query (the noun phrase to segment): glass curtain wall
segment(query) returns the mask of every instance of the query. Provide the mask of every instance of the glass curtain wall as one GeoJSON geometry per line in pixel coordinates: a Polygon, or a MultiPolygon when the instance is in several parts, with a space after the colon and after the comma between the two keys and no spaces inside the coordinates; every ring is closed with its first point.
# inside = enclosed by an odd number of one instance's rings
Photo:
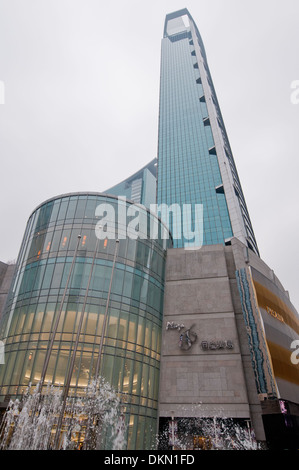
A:
{"type": "MultiPolygon", "coordinates": [[[[203,86],[195,53],[192,33],[189,26],[179,22],[180,18],[167,21],[167,31],[162,41],[161,52],[160,110],[159,117],[158,189],[157,194],[158,204],[167,203],[169,207],[173,204],[179,204],[182,212],[183,204],[203,204],[204,215],[203,228],[203,244],[217,244],[232,236],[232,232],[228,210],[224,193],[214,189],[223,185],[216,152],[209,149],[215,149],[215,144],[205,100],[203,86]]],[[[186,242],[183,235],[179,233],[174,239],[174,247],[184,247],[186,242]]],[[[169,224],[172,234],[177,233],[171,219],[169,224]]],[[[192,213],[192,225],[194,222],[192,213]]]]}
{"type": "Polygon", "coordinates": [[[232,237],[237,237],[258,255],[258,249],[242,189],[209,68],[203,43],[197,27],[187,8],[167,15],[165,19],[164,35],[161,45],[161,60],[157,187],[157,205],[165,204],[169,207],[177,204],[180,208],[172,217],[166,220],[174,239],[174,248],[219,244],[229,244],[232,237]],[[176,223],[185,206],[190,205],[192,209],[189,224],[192,232],[196,227],[196,219],[194,207],[197,203],[203,206],[203,224],[200,228],[202,236],[198,240],[186,237],[181,230],[182,224],[177,227],[176,223]]]}
{"type": "MultiPolygon", "coordinates": [[[[45,378],[45,383],[64,384],[86,294],[87,299],[70,387],[70,394],[80,396],[94,375],[103,331],[103,321],[107,302],[113,263],[115,267],[113,274],[107,321],[100,365],[100,375],[106,378],[125,398],[125,414],[128,427],[128,449],[146,449],[152,445],[152,436],[156,433],[164,278],[166,250],[170,242],[167,231],[157,218],[148,211],[143,210],[147,223],[146,233],[136,239],[129,237],[119,239],[117,257],[114,264],[116,240],[112,238],[104,238],[98,241],[94,228],[100,219],[94,215],[99,204],[108,204],[114,208],[116,216],[116,230],[124,231],[124,227],[118,227],[118,199],[96,194],[72,194],[52,199],[38,207],[29,219],[20,252],[15,276],[1,323],[1,339],[5,344],[5,364],[0,367],[0,404],[23,394],[29,384],[36,384],[40,381],[53,326],[58,314],[60,314],[57,332],[45,378]],[[151,223],[159,227],[159,237],[153,240],[149,237],[151,223]],[[96,246],[97,250],[90,282],[89,278],[96,246]],[[64,289],[69,279],[68,290],[64,289]],[[62,310],[60,306],[65,294],[62,310]]],[[[126,203],[126,210],[132,203],[126,203]]]]}

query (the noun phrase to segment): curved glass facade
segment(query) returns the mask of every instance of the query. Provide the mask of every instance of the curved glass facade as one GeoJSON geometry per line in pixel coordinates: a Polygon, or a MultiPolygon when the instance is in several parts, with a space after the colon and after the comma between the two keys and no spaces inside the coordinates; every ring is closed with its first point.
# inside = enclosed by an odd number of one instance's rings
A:
{"type": "MultiPolygon", "coordinates": [[[[94,376],[97,365],[100,364],[99,373],[108,380],[115,389],[124,395],[125,407],[125,417],[128,428],[128,449],[145,449],[150,447],[156,431],[162,315],[166,250],[170,242],[166,228],[153,214],[141,207],[146,224],[137,238],[124,235],[128,219],[119,216],[119,199],[102,194],[82,193],[59,196],[45,202],[33,212],[28,222],[17,263],[15,276],[1,323],[1,338],[5,345],[5,364],[0,367],[0,404],[21,395],[29,383],[35,384],[40,381],[55,321],[60,316],[48,366],[45,375],[45,382],[64,385],[83,307],[84,313],[70,385],[70,394],[79,396],[94,376]],[[105,218],[96,214],[101,212],[96,208],[112,207],[115,212],[115,226],[119,241],[110,237],[108,232],[101,240],[96,235],[95,228],[101,220],[101,231],[105,233],[105,218]],[[150,238],[151,224],[159,228],[157,239],[150,238]],[[107,324],[103,322],[107,307],[107,324]],[[101,349],[102,354],[99,364],[98,357],[101,349]],[[102,334],[103,342],[100,350],[102,334]]],[[[131,211],[132,203],[125,201],[121,208],[131,211]]]]}

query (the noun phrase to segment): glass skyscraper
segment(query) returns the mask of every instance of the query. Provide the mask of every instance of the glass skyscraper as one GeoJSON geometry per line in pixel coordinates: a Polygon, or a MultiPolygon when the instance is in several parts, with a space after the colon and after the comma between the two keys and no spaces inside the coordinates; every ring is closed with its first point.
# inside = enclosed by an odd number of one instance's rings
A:
{"type": "Polygon", "coordinates": [[[183,233],[183,224],[181,220],[184,205],[191,205],[191,217],[190,230],[195,229],[196,218],[195,205],[201,203],[203,211],[203,224],[200,240],[202,245],[229,244],[232,237],[236,237],[257,254],[258,249],[237,172],[209,69],[203,43],[198,30],[188,10],[184,9],[166,16],[161,54],[161,73],[159,123],[157,203],[175,207],[171,215],[167,214],[167,220],[162,216],[169,226],[174,238],[174,247],[197,246],[196,240],[189,237],[189,243],[183,233]]]}
{"type": "MultiPolygon", "coordinates": [[[[298,366],[290,360],[294,344],[298,344],[299,316],[282,284],[260,257],[256,241],[212,80],[203,43],[199,31],[187,9],[183,9],[166,16],[161,49],[161,63],[157,189],[157,202],[163,220],[168,225],[173,236],[174,249],[169,249],[167,253],[160,389],[159,398],[160,449],[183,448],[192,449],[216,447],[223,430],[233,423],[234,429],[239,429],[239,435],[249,433],[259,442],[267,442],[270,448],[298,448],[299,436],[299,377],[298,366]]],[[[238,443],[231,428],[229,441],[225,445],[244,445],[245,438],[238,443]]]]}
{"type": "Polygon", "coordinates": [[[137,204],[141,204],[149,209],[152,204],[155,204],[156,200],[156,183],[157,163],[157,159],[154,159],[144,167],[123,181],[105,191],[106,194],[117,195],[115,196],[123,197],[137,204]]]}

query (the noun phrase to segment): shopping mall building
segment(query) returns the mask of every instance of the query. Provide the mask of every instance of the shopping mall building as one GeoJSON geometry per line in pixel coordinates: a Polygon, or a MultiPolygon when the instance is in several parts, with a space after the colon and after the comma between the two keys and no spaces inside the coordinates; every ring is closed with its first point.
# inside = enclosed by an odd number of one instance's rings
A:
{"type": "Polygon", "coordinates": [[[10,399],[21,397],[29,383],[36,384],[41,380],[63,386],[69,372],[71,357],[75,354],[69,389],[72,396],[81,396],[91,379],[97,374],[105,377],[121,396],[126,427],[128,449],[210,448],[226,433],[230,439],[226,446],[233,448],[238,446],[236,430],[245,438],[271,448],[293,449],[299,447],[299,350],[299,315],[290,300],[289,295],[273,271],[261,259],[209,69],[202,39],[189,11],[185,9],[166,16],[161,52],[161,65],[158,157],[118,185],[102,193],[79,193],[60,195],[42,203],[30,215],[15,267],[0,264],[0,304],[2,311],[0,322],[0,339],[4,347],[4,357],[0,366],[0,407],[5,410],[10,399]]]}

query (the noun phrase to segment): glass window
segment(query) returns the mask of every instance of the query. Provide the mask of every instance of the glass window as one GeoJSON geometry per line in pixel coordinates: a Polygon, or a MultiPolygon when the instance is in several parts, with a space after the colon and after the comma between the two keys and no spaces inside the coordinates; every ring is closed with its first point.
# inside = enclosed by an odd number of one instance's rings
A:
{"type": "Polygon", "coordinates": [[[120,390],[123,380],[124,360],[124,358],[117,356],[114,359],[113,377],[112,381],[112,385],[116,390],[120,390]]]}
{"type": "Polygon", "coordinates": [[[121,258],[125,258],[126,256],[127,244],[127,240],[125,239],[121,239],[119,240],[118,257],[121,258]]]}
{"type": "Polygon", "coordinates": [[[95,247],[95,242],[93,246],[92,245],[91,236],[92,238],[92,231],[83,227],[82,231],[81,232],[81,238],[79,247],[81,251],[82,250],[94,251],[95,247]]]}
{"type": "Polygon", "coordinates": [[[64,251],[68,250],[69,243],[70,241],[71,233],[71,229],[64,229],[62,233],[62,235],[60,241],[59,251],[64,251]]]}
{"type": "Polygon", "coordinates": [[[127,272],[126,270],[124,277],[123,294],[123,296],[130,298],[131,297],[132,285],[133,279],[133,275],[131,272],[127,272]]]}
{"type": "Polygon", "coordinates": [[[134,367],[133,380],[132,389],[132,393],[137,394],[135,395],[140,395],[141,376],[142,367],[142,363],[139,361],[135,360],[134,367]]]}
{"type": "Polygon", "coordinates": [[[54,269],[54,265],[52,262],[51,264],[47,264],[46,267],[44,276],[43,280],[42,289],[49,289],[51,284],[54,269]]]}
{"type": "Polygon", "coordinates": [[[132,295],[133,299],[138,300],[139,300],[140,295],[141,283],[141,278],[139,275],[135,274],[134,277],[133,286],[133,290],[132,295]]]}
{"type": "Polygon", "coordinates": [[[53,276],[51,287],[52,288],[59,288],[61,285],[61,281],[64,268],[64,263],[60,262],[61,263],[57,262],[55,266],[53,276]]]}
{"type": "Polygon", "coordinates": [[[141,449],[143,448],[144,440],[144,435],[145,425],[146,421],[144,416],[139,415],[138,418],[138,423],[136,441],[136,448],[140,448],[141,449]]]}
{"type": "Polygon", "coordinates": [[[111,308],[110,311],[108,323],[107,328],[107,336],[110,338],[117,338],[118,326],[118,311],[115,309],[111,308]]]}
{"type": "Polygon", "coordinates": [[[85,218],[89,218],[93,219],[95,216],[95,210],[98,203],[96,199],[96,197],[89,196],[87,200],[87,203],[85,209],[85,218]]]}
{"type": "Polygon", "coordinates": [[[149,282],[148,281],[148,277],[147,275],[142,279],[141,283],[140,298],[141,302],[146,303],[147,303],[148,287],[149,282]]]}
{"type": "Polygon", "coordinates": [[[38,259],[40,256],[43,250],[45,238],[45,232],[41,233],[37,233],[33,238],[31,244],[29,255],[29,259],[34,257],[38,259]]]}
{"type": "MultiPolygon", "coordinates": [[[[98,315],[96,311],[90,311],[88,314],[86,327],[86,331],[85,331],[87,335],[92,335],[96,334],[98,318],[98,315]]],[[[96,309],[96,307],[92,307],[95,309],[96,309]]]]}
{"type": "MultiPolygon", "coordinates": [[[[97,239],[95,234],[95,230],[94,229],[87,231],[89,232],[87,235],[87,249],[93,253],[95,253],[94,252],[96,248],[96,243],[97,239]]],[[[83,235],[85,235],[85,230],[84,233],[83,235]]],[[[99,247],[98,250],[99,252],[99,247]]]]}
{"type": "Polygon", "coordinates": [[[83,197],[79,197],[76,209],[75,215],[75,219],[80,219],[80,222],[82,218],[84,218],[85,209],[86,205],[86,197],[82,198],[83,197]]]}
{"type": "Polygon", "coordinates": [[[150,366],[147,364],[143,364],[142,372],[141,387],[141,396],[146,397],[148,394],[148,384],[149,370],[150,366]]]}
{"type": "Polygon", "coordinates": [[[151,348],[153,351],[157,351],[157,347],[158,333],[159,328],[157,324],[152,322],[151,321],[152,335],[151,344],[151,348]]]}
{"type": "Polygon", "coordinates": [[[28,313],[27,311],[27,307],[26,309],[24,313],[25,313],[25,320],[24,324],[23,333],[30,333],[32,328],[33,319],[34,319],[35,310],[35,306],[30,306],[28,309],[28,313]]]}
{"type": "Polygon", "coordinates": [[[146,266],[146,260],[147,262],[145,255],[146,257],[146,252],[144,243],[140,242],[137,242],[136,260],[136,262],[140,263],[141,264],[145,264],[146,266]]]}
{"type": "Polygon", "coordinates": [[[67,211],[66,215],[66,219],[73,219],[75,214],[77,203],[77,198],[72,198],[71,196],[67,211]]]}
{"type": "Polygon", "coordinates": [[[73,229],[71,233],[71,237],[70,242],[68,249],[69,250],[75,250],[77,246],[78,240],[78,236],[81,235],[81,230],[77,229],[73,229]]]}
{"type": "Polygon", "coordinates": [[[85,262],[83,268],[83,272],[81,282],[81,289],[85,290],[86,289],[88,288],[88,285],[91,268],[92,266],[88,259],[85,259],[85,262]]]}
{"type": "Polygon", "coordinates": [[[84,270],[84,263],[82,262],[77,262],[79,261],[75,262],[73,274],[72,279],[71,287],[73,288],[77,288],[79,289],[81,287],[84,270]]]}
{"type": "Polygon", "coordinates": [[[64,269],[62,278],[61,283],[61,288],[65,288],[69,275],[71,268],[72,262],[70,261],[68,261],[62,264],[64,264],[64,269]]]}
{"type": "Polygon", "coordinates": [[[135,261],[136,243],[136,241],[128,238],[127,241],[127,246],[128,244],[127,250],[127,254],[126,256],[128,260],[130,260],[135,261]]]}
{"type": "Polygon", "coordinates": [[[28,351],[25,351],[24,363],[24,367],[25,366],[23,370],[24,375],[24,379],[21,381],[26,385],[33,380],[31,380],[31,373],[36,353],[37,352],[33,349],[28,351]]]}
{"type": "Polygon", "coordinates": [[[64,220],[66,215],[67,208],[68,206],[69,198],[65,198],[63,199],[62,199],[58,215],[57,220],[64,220]]]}
{"type": "Polygon", "coordinates": [[[13,371],[12,369],[11,382],[12,384],[16,384],[21,383],[21,373],[23,368],[24,362],[24,358],[25,352],[20,352],[20,351],[16,354],[16,358],[14,364],[13,371]]]}
{"type": "Polygon", "coordinates": [[[43,253],[47,253],[50,252],[52,239],[53,237],[53,233],[54,232],[50,231],[46,233],[45,236],[43,248],[43,253]]]}
{"type": "Polygon", "coordinates": [[[138,345],[144,345],[145,324],[145,320],[144,317],[139,317],[138,322],[137,339],[137,341],[136,341],[138,345]]]}
{"type": "Polygon", "coordinates": [[[63,348],[58,351],[58,357],[57,364],[55,368],[55,383],[58,384],[63,385],[65,381],[69,359],[69,344],[65,343],[66,344],[62,344],[63,348]]]}
{"type": "MultiPolygon", "coordinates": [[[[28,314],[27,311],[27,306],[23,306],[25,307],[20,308],[19,318],[15,332],[15,335],[18,335],[22,333],[24,325],[24,323],[28,314]]],[[[31,308],[35,309],[35,306],[31,307],[29,305],[28,310],[29,313],[31,309],[31,308]]]]}
{"type": "Polygon", "coordinates": [[[60,200],[55,200],[54,203],[51,214],[50,221],[51,224],[55,222],[57,218],[60,206],[60,200]]]}
{"type": "Polygon", "coordinates": [[[117,269],[114,270],[113,283],[113,292],[116,294],[120,295],[122,294],[124,275],[124,271],[117,269]]]}
{"type": "Polygon", "coordinates": [[[17,352],[9,352],[9,354],[6,353],[5,355],[6,367],[0,367],[0,378],[3,373],[3,382],[1,383],[7,384],[11,383],[11,375],[12,375],[15,363],[16,356],[17,352]]]}
{"type": "Polygon", "coordinates": [[[134,361],[126,358],[125,361],[124,365],[123,378],[123,384],[122,391],[125,393],[131,393],[132,387],[133,370],[134,366],[134,361]]]}
{"type": "Polygon", "coordinates": [[[108,292],[110,284],[112,270],[112,266],[107,266],[102,268],[104,268],[103,278],[104,282],[103,289],[105,292],[108,292]]]}
{"type": "Polygon", "coordinates": [[[63,332],[68,332],[72,333],[74,330],[75,323],[77,312],[77,308],[76,304],[72,304],[72,303],[68,305],[68,306],[63,327],[63,332]]]}
{"type": "MultiPolygon", "coordinates": [[[[119,340],[123,340],[125,341],[127,340],[128,328],[128,321],[129,315],[127,312],[123,312],[123,311],[119,313],[119,319],[118,338],[119,340]]],[[[123,348],[125,345],[125,343],[123,343],[122,346],[123,348]]]]}
{"type": "Polygon", "coordinates": [[[104,356],[102,362],[102,374],[106,379],[107,381],[111,383],[112,379],[113,367],[114,360],[114,356],[112,356],[107,354],[105,355],[104,356]]]}
{"type": "Polygon", "coordinates": [[[83,388],[87,387],[89,381],[90,375],[90,365],[92,361],[92,354],[89,352],[85,351],[81,353],[80,362],[81,363],[77,365],[77,367],[80,371],[80,373],[78,379],[78,386],[83,388]]]}
{"type": "Polygon", "coordinates": [[[150,348],[151,346],[152,327],[152,322],[148,320],[146,320],[145,335],[144,343],[145,347],[150,348]]]}
{"type": "Polygon", "coordinates": [[[56,304],[54,303],[48,303],[44,312],[43,322],[42,327],[42,331],[45,332],[51,332],[52,323],[53,321],[56,304]]]}
{"type": "MultiPolygon", "coordinates": [[[[99,265],[95,265],[91,282],[91,289],[97,291],[102,291],[103,289],[105,273],[106,269],[105,266],[101,265],[97,264],[99,265]]],[[[112,272],[109,269],[110,273],[112,272]]]]}
{"type": "Polygon", "coordinates": [[[41,331],[41,327],[43,319],[45,308],[45,304],[39,304],[36,311],[33,323],[32,330],[30,330],[34,333],[38,333],[41,331]]]}
{"type": "Polygon", "coordinates": [[[26,316],[25,315],[25,311],[27,310],[27,307],[22,307],[24,308],[16,308],[14,312],[10,326],[9,332],[9,336],[20,334],[20,333],[22,330],[16,326],[19,323],[23,324],[22,317],[26,316]]]}
{"type": "Polygon", "coordinates": [[[53,237],[51,245],[51,253],[56,252],[58,251],[60,244],[60,243],[62,232],[61,230],[56,230],[53,237]]]}
{"type": "Polygon", "coordinates": [[[131,314],[130,317],[129,326],[128,337],[128,341],[134,343],[136,343],[137,322],[137,318],[135,315],[131,314]]]}
{"type": "Polygon", "coordinates": [[[52,201],[44,205],[40,208],[38,220],[36,226],[36,231],[39,230],[45,229],[48,226],[50,219],[54,202],[52,201]]]}

